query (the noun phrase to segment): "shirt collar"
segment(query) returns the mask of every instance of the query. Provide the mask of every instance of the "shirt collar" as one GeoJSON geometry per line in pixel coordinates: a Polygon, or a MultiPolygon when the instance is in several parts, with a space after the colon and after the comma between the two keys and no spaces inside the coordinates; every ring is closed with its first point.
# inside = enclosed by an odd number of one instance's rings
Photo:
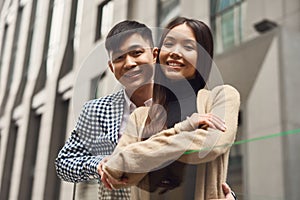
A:
{"type": "Polygon", "coordinates": [[[150,107],[152,104],[152,98],[148,99],[148,100],[144,102],[144,104],[146,107],[150,107]]]}
{"type": "MultiPolygon", "coordinates": [[[[123,92],[124,90],[125,105],[128,109],[129,108],[131,114],[137,107],[130,99],[126,91],[125,90],[124,88],[123,92]]],[[[144,102],[144,105],[147,107],[151,106],[152,102],[152,98],[149,99],[144,102]]]]}

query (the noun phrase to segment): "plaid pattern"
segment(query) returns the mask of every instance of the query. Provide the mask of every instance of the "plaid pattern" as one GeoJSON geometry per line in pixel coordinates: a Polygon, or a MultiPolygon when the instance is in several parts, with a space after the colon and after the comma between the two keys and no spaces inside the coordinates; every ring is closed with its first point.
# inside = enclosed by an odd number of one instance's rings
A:
{"type": "MultiPolygon", "coordinates": [[[[100,178],[97,172],[97,166],[102,159],[112,153],[118,141],[118,136],[124,108],[124,91],[120,90],[119,92],[97,99],[89,101],[84,105],[75,128],[72,132],[70,137],[64,146],[60,151],[55,161],[55,164],[58,176],[63,180],[71,182],[80,182],[100,178]]],[[[125,197],[130,195],[130,194],[128,189],[124,190],[110,191],[103,188],[103,184],[100,182],[99,199],[126,199],[125,197]]]]}
{"type": "Polygon", "coordinates": [[[100,183],[99,186],[98,194],[99,200],[130,200],[130,187],[111,191],[106,188],[105,188],[104,184],[100,183]]]}

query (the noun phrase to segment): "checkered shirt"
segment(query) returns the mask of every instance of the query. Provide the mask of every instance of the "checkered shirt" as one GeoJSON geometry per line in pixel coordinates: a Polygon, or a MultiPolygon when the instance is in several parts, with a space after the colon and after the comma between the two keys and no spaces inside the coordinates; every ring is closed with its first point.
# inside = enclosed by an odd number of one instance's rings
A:
{"type": "MultiPolygon", "coordinates": [[[[117,144],[120,125],[122,119],[124,103],[124,91],[122,90],[115,93],[101,98],[89,101],[84,105],[75,128],[72,132],[70,137],[60,151],[55,161],[57,175],[63,180],[71,182],[80,182],[95,179],[101,180],[97,171],[97,167],[100,161],[105,157],[111,154],[117,144]]],[[[99,199],[127,199],[123,197],[130,195],[130,189],[123,190],[110,191],[103,187],[102,183],[99,184],[99,199]]]]}
{"type": "Polygon", "coordinates": [[[107,189],[104,185],[105,184],[100,183],[99,185],[98,196],[98,200],[130,200],[130,197],[131,191],[129,187],[120,189],[118,190],[112,190],[112,191],[107,189]]]}

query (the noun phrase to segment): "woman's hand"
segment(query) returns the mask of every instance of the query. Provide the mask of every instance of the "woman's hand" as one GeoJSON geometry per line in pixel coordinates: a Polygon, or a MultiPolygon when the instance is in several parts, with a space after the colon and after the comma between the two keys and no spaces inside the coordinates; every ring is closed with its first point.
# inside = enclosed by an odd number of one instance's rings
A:
{"type": "Polygon", "coordinates": [[[100,179],[102,183],[103,183],[105,187],[111,190],[112,190],[112,187],[110,183],[109,182],[108,177],[105,173],[102,168],[105,162],[107,162],[109,158],[109,156],[108,156],[104,158],[103,159],[99,164],[97,168],[98,174],[100,175],[100,179]]]}
{"type": "Polygon", "coordinates": [[[211,128],[220,130],[224,132],[226,131],[226,128],[225,121],[223,120],[219,117],[218,116],[211,113],[204,114],[194,113],[189,117],[187,119],[192,126],[196,129],[199,127],[202,128],[211,128]]]}
{"type": "Polygon", "coordinates": [[[109,157],[108,155],[107,157],[106,157],[99,163],[98,167],[97,171],[98,169],[98,174],[99,174],[101,178],[101,182],[105,185],[104,186],[110,190],[115,189],[113,186],[114,185],[126,185],[127,181],[126,179],[122,180],[121,181],[113,178],[109,176],[104,172],[102,168],[104,164],[108,161],[109,157]]]}

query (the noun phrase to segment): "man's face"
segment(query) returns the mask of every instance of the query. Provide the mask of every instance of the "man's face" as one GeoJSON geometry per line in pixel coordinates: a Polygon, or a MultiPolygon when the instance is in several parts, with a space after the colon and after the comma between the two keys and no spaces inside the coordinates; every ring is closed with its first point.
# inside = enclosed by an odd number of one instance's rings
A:
{"type": "Polygon", "coordinates": [[[157,49],[152,49],[148,41],[143,39],[139,34],[133,34],[126,39],[120,46],[119,50],[117,51],[110,52],[110,57],[109,66],[118,81],[129,90],[134,90],[147,83],[151,82],[153,75],[153,65],[155,62],[157,53],[157,49]]]}

